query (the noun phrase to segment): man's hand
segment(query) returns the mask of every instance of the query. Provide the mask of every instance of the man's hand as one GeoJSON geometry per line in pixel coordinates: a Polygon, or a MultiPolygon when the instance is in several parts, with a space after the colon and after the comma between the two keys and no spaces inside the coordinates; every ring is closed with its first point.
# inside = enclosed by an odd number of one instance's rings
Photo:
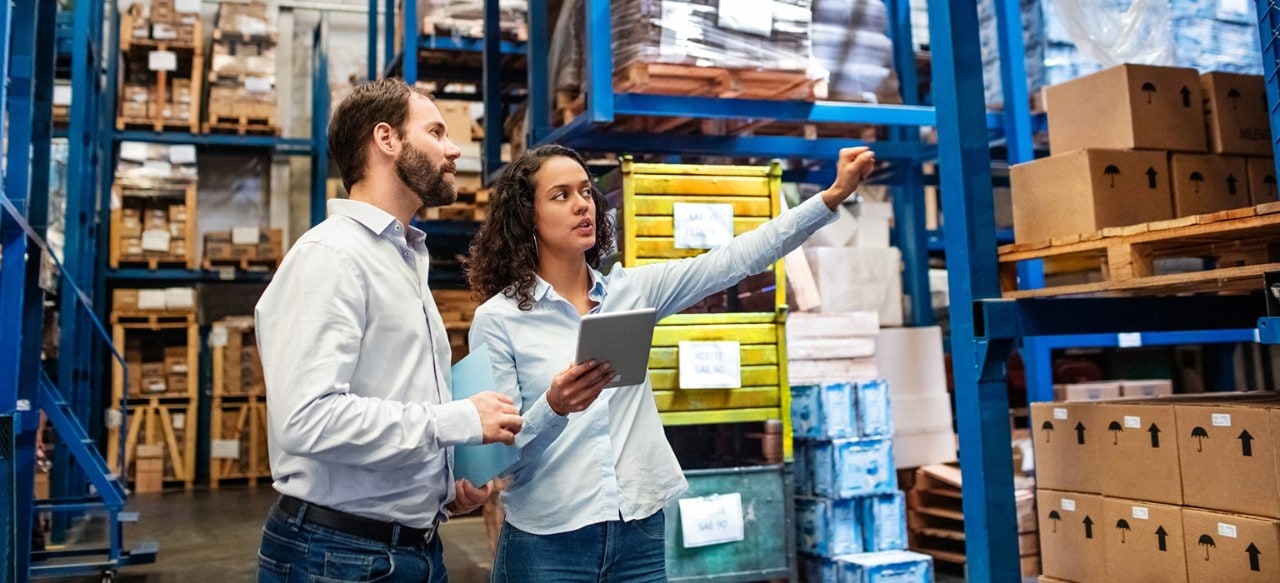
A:
{"type": "Polygon", "coordinates": [[[492,481],[479,488],[474,487],[467,479],[458,479],[455,484],[455,499],[446,506],[449,512],[455,515],[466,514],[486,503],[491,493],[492,481]]]}
{"type": "Polygon", "coordinates": [[[491,391],[487,391],[475,395],[469,398],[479,414],[483,432],[483,443],[487,444],[499,442],[510,445],[514,443],[515,434],[519,432],[522,426],[522,420],[510,397],[491,391]]]}
{"type": "Polygon", "coordinates": [[[546,395],[548,404],[557,415],[564,416],[570,413],[583,411],[593,403],[607,384],[611,381],[615,373],[610,363],[589,361],[584,363],[571,365],[554,377],[546,395]]]}
{"type": "Polygon", "coordinates": [[[822,192],[823,200],[830,209],[834,210],[842,203],[855,191],[862,181],[871,175],[875,167],[875,154],[867,147],[857,147],[840,149],[837,165],[837,176],[835,182],[826,190],[822,192]]]}

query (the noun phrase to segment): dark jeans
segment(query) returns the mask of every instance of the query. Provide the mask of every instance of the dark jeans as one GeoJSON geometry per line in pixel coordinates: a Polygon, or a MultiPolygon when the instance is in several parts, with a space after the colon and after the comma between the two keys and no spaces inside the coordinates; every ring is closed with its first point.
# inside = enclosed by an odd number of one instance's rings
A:
{"type": "Polygon", "coordinates": [[[258,582],[264,583],[373,582],[411,582],[448,583],[442,555],[442,548],[438,535],[429,542],[422,541],[393,546],[301,521],[299,516],[292,516],[273,506],[264,527],[259,556],[258,582]]]}
{"type": "Polygon", "coordinates": [[[666,582],[664,533],[665,525],[664,513],[660,511],[650,517],[629,522],[612,521],[590,525],[574,531],[549,535],[536,535],[519,530],[508,523],[504,523],[499,541],[490,583],[631,582],[643,583],[666,582]]]}

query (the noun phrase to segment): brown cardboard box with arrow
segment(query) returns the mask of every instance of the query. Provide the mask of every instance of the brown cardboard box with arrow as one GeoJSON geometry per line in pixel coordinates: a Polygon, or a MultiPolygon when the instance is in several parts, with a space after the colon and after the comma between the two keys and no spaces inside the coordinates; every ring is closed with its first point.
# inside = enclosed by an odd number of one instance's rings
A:
{"type": "Polygon", "coordinates": [[[1104,498],[1102,527],[1108,529],[1105,548],[1108,581],[1175,583],[1188,581],[1186,556],[1187,552],[1183,544],[1182,507],[1114,498],[1104,498]]]}
{"type": "Polygon", "coordinates": [[[1271,136],[1264,82],[1262,76],[1217,72],[1210,72],[1200,77],[1205,107],[1205,118],[1211,153],[1232,154],[1258,156],[1268,156],[1272,154],[1271,136]]]}
{"type": "Polygon", "coordinates": [[[1193,69],[1124,64],[1045,89],[1045,98],[1049,129],[1050,152],[1054,155],[1085,148],[1148,149],[1194,152],[1206,152],[1207,144],[1201,86],[1198,72],[1193,69]]]}
{"type": "Polygon", "coordinates": [[[1095,232],[1107,227],[1117,227],[1174,218],[1170,196],[1167,153],[1162,151],[1140,151],[1089,149],[1049,157],[1013,166],[1010,174],[1015,238],[1018,243],[1035,243],[1056,237],[1095,232]]]}
{"type": "Polygon", "coordinates": [[[1275,520],[1184,508],[1182,512],[1186,566],[1191,581],[1202,582],[1243,583],[1250,582],[1272,582],[1280,580],[1280,523],[1275,520]]]}
{"type": "Polygon", "coordinates": [[[1246,163],[1251,204],[1255,205],[1280,201],[1280,195],[1277,191],[1276,176],[1276,167],[1274,158],[1248,158],[1246,163]]]}
{"type": "Polygon", "coordinates": [[[1277,446],[1280,434],[1280,401],[1263,401],[1214,404],[1181,404],[1176,407],[1177,421],[1177,439],[1185,503],[1189,506],[1276,518],[1280,518],[1280,482],[1277,478],[1278,467],[1277,446]]]}
{"type": "Polygon", "coordinates": [[[1040,489],[1037,493],[1037,504],[1039,516],[1042,566],[1044,575],[1068,581],[1087,582],[1106,580],[1105,542],[1111,534],[1104,523],[1103,497],[1096,495],[1040,489]]]}
{"type": "Polygon", "coordinates": [[[1067,402],[1063,403],[1032,403],[1031,411],[1037,487],[1067,491],[1100,493],[1097,477],[1100,470],[1100,444],[1105,434],[1094,420],[1095,406],[1089,402],[1067,402]]]}
{"type": "Polygon", "coordinates": [[[1177,505],[1182,503],[1183,497],[1180,477],[1178,452],[1175,437],[1175,414],[1172,402],[1156,399],[1151,400],[1099,403],[1096,418],[1100,439],[1101,492],[1106,496],[1149,501],[1177,505]]]}
{"type": "Polygon", "coordinates": [[[1184,217],[1250,206],[1248,175],[1246,159],[1241,157],[1197,154],[1173,154],[1170,161],[1173,199],[1173,210],[1176,217],[1184,217]]]}

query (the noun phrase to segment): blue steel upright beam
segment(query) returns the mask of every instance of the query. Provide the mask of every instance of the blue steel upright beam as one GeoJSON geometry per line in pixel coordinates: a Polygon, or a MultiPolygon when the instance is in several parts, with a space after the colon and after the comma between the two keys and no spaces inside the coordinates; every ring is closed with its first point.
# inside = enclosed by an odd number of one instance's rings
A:
{"type": "MultiPolygon", "coordinates": [[[[368,28],[367,41],[367,80],[371,81],[377,79],[380,71],[378,61],[378,32],[379,28],[378,15],[378,0],[369,0],[368,5],[367,24],[368,28]]],[[[386,59],[390,61],[392,53],[387,53],[386,59]]]]}
{"type": "Polygon", "coordinates": [[[549,37],[550,31],[546,2],[531,2],[528,9],[528,21],[529,31],[526,49],[529,127],[523,143],[530,145],[537,144],[537,137],[550,130],[550,86],[554,81],[549,78],[549,37]]]}
{"type": "Polygon", "coordinates": [[[329,159],[327,135],[329,119],[330,99],[328,80],[329,61],[328,56],[329,21],[327,12],[323,14],[313,33],[312,72],[312,94],[313,108],[311,134],[312,152],[310,221],[314,227],[326,218],[326,186],[328,177],[329,159]]]}
{"type": "Polygon", "coordinates": [[[1262,62],[1268,109],[1272,133],[1273,152],[1277,165],[1277,172],[1280,172],[1280,6],[1273,0],[1256,0],[1259,33],[1262,55],[1262,62]]]}
{"type": "Polygon", "coordinates": [[[976,5],[970,0],[941,0],[928,3],[933,66],[934,103],[937,109],[942,206],[947,221],[945,246],[952,308],[950,312],[957,423],[960,435],[961,467],[964,478],[963,498],[968,579],[975,581],[1017,581],[1021,579],[1012,477],[1008,395],[1004,374],[1011,341],[985,341],[976,335],[973,300],[999,297],[990,166],[982,80],[976,5]]]}
{"type": "MultiPolygon", "coordinates": [[[[584,5],[586,13],[585,21],[583,61],[584,86],[587,93],[585,102],[587,120],[592,123],[610,123],[614,121],[614,99],[612,83],[613,65],[611,13],[609,0],[585,0],[584,5]]],[[[530,91],[540,90],[545,91],[547,87],[531,87],[530,91]]],[[[544,77],[543,83],[551,83],[544,77]]]]}
{"type": "Polygon", "coordinates": [[[482,75],[484,118],[484,135],[481,165],[483,181],[487,184],[498,169],[502,168],[501,147],[503,140],[503,86],[500,19],[499,0],[484,0],[484,41],[482,53],[482,75]]]}
{"type": "MultiPolygon", "coordinates": [[[[903,167],[892,179],[897,186],[893,199],[896,244],[902,252],[903,266],[903,290],[910,302],[906,323],[913,326],[926,326],[934,323],[929,278],[928,236],[925,213],[923,169],[919,161],[909,159],[894,161],[903,167]]],[[[907,105],[920,105],[912,35],[910,2],[906,0],[887,0],[895,64],[903,103],[907,105]]],[[[891,128],[897,142],[909,144],[920,144],[920,128],[912,126],[891,128]]]]}
{"type": "MultiPolygon", "coordinates": [[[[410,85],[415,84],[419,78],[418,64],[419,26],[419,16],[417,10],[418,6],[416,0],[406,0],[403,4],[403,17],[402,21],[403,31],[400,51],[401,71],[403,80],[410,85]]],[[[387,0],[387,5],[391,8],[390,12],[394,14],[393,0],[387,0]]],[[[390,27],[386,33],[389,37],[394,34],[390,27]]],[[[388,19],[389,24],[394,20],[388,19]]]]}

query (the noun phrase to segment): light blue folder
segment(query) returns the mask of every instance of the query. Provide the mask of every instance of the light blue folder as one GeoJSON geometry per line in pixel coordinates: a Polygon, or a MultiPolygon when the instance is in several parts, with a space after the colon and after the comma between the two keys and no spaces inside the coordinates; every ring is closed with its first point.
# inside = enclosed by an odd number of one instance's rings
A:
{"type": "MultiPolygon", "coordinates": [[[[475,486],[480,487],[490,480],[500,475],[518,459],[518,450],[514,445],[510,446],[500,443],[483,445],[460,445],[455,447],[454,464],[454,478],[465,478],[475,486]]],[[[495,384],[492,373],[492,366],[487,346],[480,346],[452,367],[452,395],[455,400],[465,399],[481,392],[495,390],[495,384]]]]}

